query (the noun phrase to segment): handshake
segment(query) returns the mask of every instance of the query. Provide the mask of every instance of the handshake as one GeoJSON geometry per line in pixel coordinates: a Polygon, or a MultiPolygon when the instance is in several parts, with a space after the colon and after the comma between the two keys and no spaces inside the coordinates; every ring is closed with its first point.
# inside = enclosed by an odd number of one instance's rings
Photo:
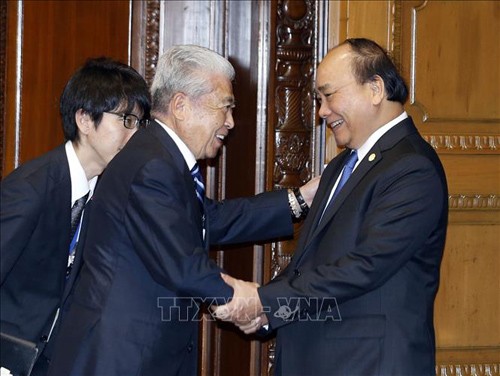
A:
{"type": "Polygon", "coordinates": [[[214,317],[223,321],[231,322],[246,334],[252,334],[268,323],[267,317],[264,313],[263,307],[257,291],[259,284],[252,282],[248,282],[234,278],[228,275],[221,273],[221,277],[228,285],[232,287],[234,291],[232,300],[227,304],[215,307],[212,307],[214,317]]]}

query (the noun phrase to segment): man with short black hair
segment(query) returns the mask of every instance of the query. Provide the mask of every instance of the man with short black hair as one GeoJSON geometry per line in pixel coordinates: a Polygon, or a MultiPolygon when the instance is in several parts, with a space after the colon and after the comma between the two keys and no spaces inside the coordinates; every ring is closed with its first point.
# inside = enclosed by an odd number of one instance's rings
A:
{"type": "Polygon", "coordinates": [[[54,334],[53,329],[60,313],[59,309],[68,295],[78,272],[80,256],[75,250],[79,234],[84,206],[92,196],[97,179],[111,160],[124,146],[140,125],[146,122],[150,115],[150,96],[146,82],[133,68],[119,62],[105,58],[89,59],[70,79],[64,88],[60,101],[60,110],[66,143],[31,161],[24,163],[1,181],[0,217],[1,235],[0,239],[1,261],[0,287],[1,301],[1,333],[35,343],[40,356],[32,374],[44,375],[48,364],[48,351],[44,351],[47,343],[54,334]],[[75,202],[80,202],[78,214],[72,208],[75,202]],[[73,211],[73,229],[71,216],[73,211]]]}

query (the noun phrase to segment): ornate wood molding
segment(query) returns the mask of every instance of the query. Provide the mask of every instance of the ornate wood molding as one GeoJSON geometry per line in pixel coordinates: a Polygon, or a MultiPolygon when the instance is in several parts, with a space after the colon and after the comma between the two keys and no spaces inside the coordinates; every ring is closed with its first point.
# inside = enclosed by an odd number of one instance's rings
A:
{"type": "Polygon", "coordinates": [[[423,135],[424,139],[432,145],[436,150],[462,154],[464,153],[485,154],[500,153],[500,135],[423,135]]]}
{"type": "Polygon", "coordinates": [[[393,60],[399,72],[402,70],[401,62],[402,48],[401,44],[402,32],[402,20],[401,13],[402,3],[401,5],[402,0],[397,0],[393,2],[391,9],[392,33],[391,47],[390,49],[393,60]]]}
{"type": "Polygon", "coordinates": [[[470,364],[436,365],[436,376],[496,376],[500,375],[500,363],[492,363],[490,364],[470,364]]]}
{"type": "Polygon", "coordinates": [[[471,194],[467,195],[463,194],[454,194],[449,196],[449,210],[500,210],[500,200],[498,194],[471,194]]]}
{"type": "MultiPolygon", "coordinates": [[[[275,37],[275,56],[270,59],[275,62],[273,81],[269,83],[271,88],[270,97],[274,97],[274,114],[270,116],[271,126],[270,133],[273,137],[274,160],[272,180],[274,189],[286,188],[294,186],[300,186],[311,178],[313,166],[313,153],[314,125],[316,119],[313,94],[314,88],[314,73],[317,62],[316,50],[317,24],[317,2],[312,0],[295,1],[279,0],[277,3],[275,37]]],[[[278,274],[288,265],[294,248],[291,242],[281,242],[273,244],[271,251],[271,277],[273,278],[278,274]]],[[[271,340],[268,344],[267,363],[266,371],[268,375],[273,374],[275,355],[275,342],[271,340]]]]}
{"type": "Polygon", "coordinates": [[[273,182],[274,188],[280,188],[301,185],[311,177],[311,140],[315,117],[312,112],[313,106],[313,74],[316,61],[314,51],[315,23],[315,2],[311,0],[297,1],[279,0],[277,7],[275,88],[275,109],[276,121],[274,125],[275,139],[275,149],[273,182]]]}
{"type": "MultiPolygon", "coordinates": [[[[313,75],[316,64],[315,47],[314,39],[316,34],[316,4],[313,0],[296,1],[280,0],[277,5],[275,74],[273,83],[275,106],[274,126],[272,130],[274,134],[274,159],[273,188],[278,189],[301,185],[312,177],[312,162],[311,141],[313,137],[315,116],[314,111],[313,84],[313,75]]],[[[290,253],[286,249],[286,243],[278,243],[272,248],[271,275],[276,276],[289,263],[290,253]]]]}
{"type": "Polygon", "coordinates": [[[151,85],[155,72],[159,55],[159,36],[160,14],[160,1],[156,0],[147,0],[146,19],[146,30],[145,53],[145,71],[144,75],[147,82],[151,85]]]}

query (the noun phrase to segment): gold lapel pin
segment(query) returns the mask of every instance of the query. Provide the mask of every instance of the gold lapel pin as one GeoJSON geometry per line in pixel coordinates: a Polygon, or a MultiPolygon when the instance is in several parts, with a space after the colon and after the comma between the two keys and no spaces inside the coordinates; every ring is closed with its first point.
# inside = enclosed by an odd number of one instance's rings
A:
{"type": "Polygon", "coordinates": [[[373,152],[371,155],[370,153],[368,160],[371,162],[375,160],[376,156],[375,152],[374,154],[373,152]]]}

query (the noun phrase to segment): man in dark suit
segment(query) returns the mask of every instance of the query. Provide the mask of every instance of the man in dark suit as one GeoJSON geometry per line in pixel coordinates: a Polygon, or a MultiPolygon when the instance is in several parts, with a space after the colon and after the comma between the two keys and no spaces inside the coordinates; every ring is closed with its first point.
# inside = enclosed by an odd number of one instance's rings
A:
{"type": "MultiPolygon", "coordinates": [[[[90,60],[73,75],[66,85],[60,100],[60,109],[66,143],[31,161],[23,164],[2,180],[0,216],[1,234],[1,332],[36,344],[40,355],[33,374],[43,374],[48,362],[48,350],[44,351],[56,323],[59,311],[70,290],[77,273],[80,254],[69,247],[78,240],[77,226],[72,237],[70,233],[72,205],[83,195],[82,206],[92,195],[97,179],[108,163],[125,144],[136,130],[142,118],[149,118],[150,96],[146,82],[135,70],[124,64],[104,58],[90,60]]],[[[75,218],[76,227],[79,221],[75,218]]]]}
{"type": "MultiPolygon", "coordinates": [[[[147,127],[138,131],[110,164],[100,182],[94,198],[85,245],[84,262],[69,312],[63,322],[49,373],[53,375],[176,375],[189,376],[197,374],[199,306],[202,302],[214,305],[232,298],[233,290],[220,278],[221,269],[208,256],[209,245],[254,241],[292,234],[292,220],[287,190],[264,193],[251,198],[227,200],[218,202],[204,197],[202,177],[197,173],[197,160],[215,157],[234,124],[232,113],[234,102],[232,87],[234,69],[226,59],[211,50],[196,46],[175,46],[168,50],[159,60],[152,88],[154,121],[147,127]]],[[[311,202],[315,190],[301,189],[306,201],[311,202]]]]}
{"type": "Polygon", "coordinates": [[[443,168],[434,150],[419,134],[412,120],[404,110],[403,105],[407,98],[407,88],[385,51],[374,42],[364,39],[349,39],[329,52],[318,67],[316,89],[321,104],[319,114],[333,131],[336,143],[347,148],[330,162],[323,174],[314,203],[304,225],[294,258],[280,276],[257,290],[255,286],[229,277],[224,277],[235,290],[235,299],[228,306],[218,306],[217,316],[233,320],[246,333],[254,332],[264,325],[277,332],[275,374],[291,376],[376,375],[435,375],[435,345],[433,321],[434,300],[438,288],[440,264],[444,247],[448,215],[447,185],[443,168]],[[254,299],[236,299],[241,296],[248,296],[254,299]]]}

